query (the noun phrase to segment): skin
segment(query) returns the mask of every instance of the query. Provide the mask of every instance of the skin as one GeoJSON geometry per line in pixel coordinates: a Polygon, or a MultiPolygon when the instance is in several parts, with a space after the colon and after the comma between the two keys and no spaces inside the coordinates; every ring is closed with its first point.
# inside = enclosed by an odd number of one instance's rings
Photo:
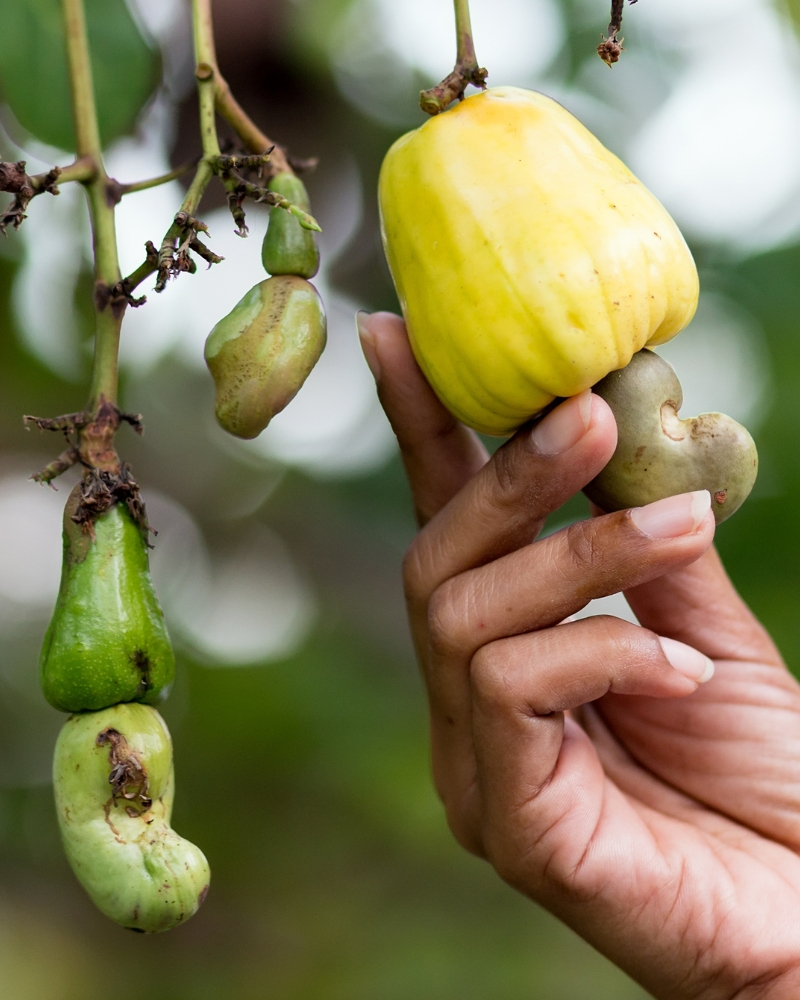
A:
{"type": "Polygon", "coordinates": [[[453,832],[463,847],[488,861],[509,884],[548,908],[651,992],[663,1000],[789,1000],[800,995],[800,691],[769,637],[734,590],[712,546],[715,523],[710,510],[695,529],[657,539],[640,530],[631,510],[602,515],[535,542],[545,517],[597,475],[615,449],[616,425],[607,404],[592,395],[588,428],[560,455],[541,454],[524,428],[489,460],[477,439],[444,410],[413,360],[401,319],[387,314],[361,315],[362,342],[384,406],[398,438],[421,528],[404,561],[409,616],[430,703],[433,775],[453,832]],[[702,687],[676,671],[666,658],[659,636],[687,644],[714,660],[717,673],[702,687]],[[559,624],[593,598],[623,590],[642,627],[605,616],[559,624]]]}
{"type": "MultiPolygon", "coordinates": [[[[283,209],[276,208],[271,211],[268,228],[262,246],[262,262],[265,269],[270,275],[295,275],[308,279],[314,277],[318,273],[320,256],[313,232],[303,228],[295,217],[283,209]]],[[[274,176],[269,184],[269,189],[283,195],[304,211],[310,211],[309,198],[303,182],[296,176],[286,173],[274,176]]]]}
{"type": "Polygon", "coordinates": [[[230,434],[246,439],[254,438],[264,430],[273,416],[282,410],[296,395],[318,360],[326,344],[327,328],[323,304],[315,288],[307,281],[295,275],[279,275],[260,282],[243,297],[230,313],[218,322],[207,338],[205,349],[205,360],[214,380],[216,392],[215,413],[220,426],[230,434]]]}
{"type": "Polygon", "coordinates": [[[624,165],[563,107],[543,94],[512,87],[498,87],[468,97],[396,141],[384,157],[378,188],[384,249],[419,364],[440,398],[462,422],[487,434],[506,436],[558,397],[572,397],[628,363],[633,353],[645,346],[665,343],[687,325],[696,310],[699,288],[697,269],[682,235],[664,208],[624,165]]]}
{"type": "Polygon", "coordinates": [[[72,715],[63,726],[55,747],[53,774],[56,810],[65,851],[74,873],[100,911],[126,928],[152,933],[171,929],[193,916],[206,897],[210,878],[209,865],[201,851],[174,831],[170,824],[175,787],[170,735],[163,720],[153,707],[137,704],[120,704],[102,711],[72,715]],[[122,775],[116,787],[110,782],[115,773],[122,775]]]}
{"type": "Polygon", "coordinates": [[[44,695],[53,707],[66,712],[100,709],[120,702],[139,701],[154,705],[167,696],[174,678],[175,665],[173,652],[149,572],[148,552],[142,532],[123,505],[116,504],[94,523],[94,538],[72,520],[81,492],[77,485],[70,495],[64,513],[64,552],[61,582],[54,613],[45,636],[40,658],[40,679],[44,695]]]}

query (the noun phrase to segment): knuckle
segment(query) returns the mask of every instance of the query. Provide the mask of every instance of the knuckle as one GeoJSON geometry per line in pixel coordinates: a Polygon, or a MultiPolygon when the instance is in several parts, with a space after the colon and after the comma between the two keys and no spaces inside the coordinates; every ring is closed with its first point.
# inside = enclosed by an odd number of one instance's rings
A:
{"type": "Polygon", "coordinates": [[[502,641],[487,644],[479,649],[473,657],[470,666],[470,675],[474,696],[484,707],[504,707],[514,700],[515,686],[508,658],[504,653],[502,641]]]}
{"type": "Polygon", "coordinates": [[[445,803],[445,813],[448,827],[458,844],[466,851],[481,858],[485,857],[485,852],[481,838],[470,811],[460,806],[449,806],[445,803]]]}
{"type": "Polygon", "coordinates": [[[405,596],[410,601],[418,601],[424,593],[426,577],[425,565],[427,561],[424,557],[423,550],[425,543],[419,534],[414,540],[405,553],[402,564],[402,574],[405,596]]]}
{"type": "Polygon", "coordinates": [[[433,592],[428,605],[428,633],[430,646],[433,653],[446,656],[462,650],[468,643],[468,616],[461,587],[456,579],[449,579],[442,584],[433,592]]]}
{"type": "Polygon", "coordinates": [[[494,454],[491,465],[493,473],[493,485],[498,494],[497,498],[501,503],[505,501],[512,501],[518,496],[520,479],[518,463],[515,459],[515,449],[505,444],[494,454]]]}
{"type": "Polygon", "coordinates": [[[589,521],[579,521],[569,526],[566,531],[566,542],[568,555],[574,567],[583,572],[595,570],[603,558],[603,548],[598,544],[596,524],[589,521]]]}

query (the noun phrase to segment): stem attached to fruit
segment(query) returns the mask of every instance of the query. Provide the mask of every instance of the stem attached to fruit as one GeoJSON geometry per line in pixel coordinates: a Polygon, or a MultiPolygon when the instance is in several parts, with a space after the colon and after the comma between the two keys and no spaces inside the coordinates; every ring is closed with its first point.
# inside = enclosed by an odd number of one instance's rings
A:
{"type": "MultiPolygon", "coordinates": [[[[83,182],[87,191],[92,224],[95,267],[95,292],[94,299],[96,319],[95,346],[88,410],[93,414],[103,402],[116,405],[118,382],[118,353],[120,329],[126,301],[111,293],[121,278],[117,250],[114,207],[118,199],[103,164],[84,11],[82,0],[62,0],[66,32],[67,51],[76,139],[76,151],[79,161],[89,161],[94,168],[91,177],[83,182]]],[[[86,442],[81,431],[81,451],[86,442]]]]}
{"type": "Polygon", "coordinates": [[[474,47],[469,7],[469,0],[454,0],[457,43],[457,57],[454,69],[439,85],[420,93],[420,108],[430,115],[436,115],[445,110],[455,99],[463,100],[465,89],[469,83],[484,90],[488,71],[478,65],[474,47]]]}

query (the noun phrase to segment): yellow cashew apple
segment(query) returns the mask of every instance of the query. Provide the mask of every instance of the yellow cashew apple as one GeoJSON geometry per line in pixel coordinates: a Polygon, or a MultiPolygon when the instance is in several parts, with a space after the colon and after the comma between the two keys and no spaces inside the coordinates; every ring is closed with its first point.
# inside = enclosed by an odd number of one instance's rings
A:
{"type": "Polygon", "coordinates": [[[627,363],[641,348],[665,343],[687,325],[695,311],[699,289],[695,265],[681,233],[665,209],[624,164],[558,103],[538,93],[509,86],[477,93],[398,140],[387,154],[380,174],[379,195],[384,246],[417,360],[440,399],[461,421],[487,434],[507,435],[558,397],[575,395],[627,363]]]}

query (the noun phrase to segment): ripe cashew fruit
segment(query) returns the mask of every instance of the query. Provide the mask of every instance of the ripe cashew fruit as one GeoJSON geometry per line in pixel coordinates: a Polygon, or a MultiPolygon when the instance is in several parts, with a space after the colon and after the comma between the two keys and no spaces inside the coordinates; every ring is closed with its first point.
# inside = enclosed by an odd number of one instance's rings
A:
{"type": "Polygon", "coordinates": [[[607,512],[646,504],[671,495],[703,489],[710,491],[715,519],[719,523],[731,516],[749,495],[757,476],[758,460],[755,443],[746,429],[728,416],[718,413],[707,413],[683,420],[677,415],[682,403],[682,389],[671,365],[652,351],[642,349],[623,370],[611,372],[592,389],[609,404],[617,421],[618,443],[612,458],[602,471],[584,490],[589,499],[607,512]]]}
{"type": "Polygon", "coordinates": [[[165,698],[174,679],[175,659],[150,575],[147,548],[141,531],[125,507],[117,504],[95,519],[92,535],[72,520],[80,498],[80,487],[71,492],[64,511],[62,576],[55,610],[45,635],[40,658],[40,679],[44,695],[53,707],[66,712],[96,710],[121,702],[140,701],[152,705],[165,698]]]}
{"type": "MultiPolygon", "coordinates": [[[[275,207],[271,209],[268,226],[262,246],[262,262],[265,269],[271,275],[296,275],[309,279],[316,275],[319,268],[320,256],[313,232],[302,227],[297,218],[284,209],[275,207]]],[[[274,176],[267,185],[269,189],[283,196],[305,212],[310,212],[310,201],[304,184],[297,176],[287,173],[281,173],[274,176]]]]}
{"type": "Polygon", "coordinates": [[[53,773],[58,822],[67,857],[78,880],[101,911],[126,928],[150,933],[168,930],[194,915],[207,894],[210,876],[208,863],[200,850],[169,827],[174,791],[171,736],[156,709],[133,703],[117,705],[98,712],[71,715],[64,725],[56,743],[53,773]]]}
{"type": "Polygon", "coordinates": [[[540,94],[509,86],[477,93],[400,138],[387,153],[380,175],[379,196],[384,246],[416,358],[441,401],[464,423],[487,434],[508,435],[556,398],[575,395],[626,364],[642,347],[664,343],[685,327],[695,312],[700,285],[690,250],[669,214],[628,168],[558,103],[540,94]]]}
{"type": "Polygon", "coordinates": [[[315,288],[303,278],[292,275],[279,275],[256,284],[213,329],[206,341],[205,359],[215,383],[216,393],[215,413],[219,424],[232,435],[247,439],[256,437],[294,397],[315,365],[326,343],[326,319],[322,302],[315,288]]]}

